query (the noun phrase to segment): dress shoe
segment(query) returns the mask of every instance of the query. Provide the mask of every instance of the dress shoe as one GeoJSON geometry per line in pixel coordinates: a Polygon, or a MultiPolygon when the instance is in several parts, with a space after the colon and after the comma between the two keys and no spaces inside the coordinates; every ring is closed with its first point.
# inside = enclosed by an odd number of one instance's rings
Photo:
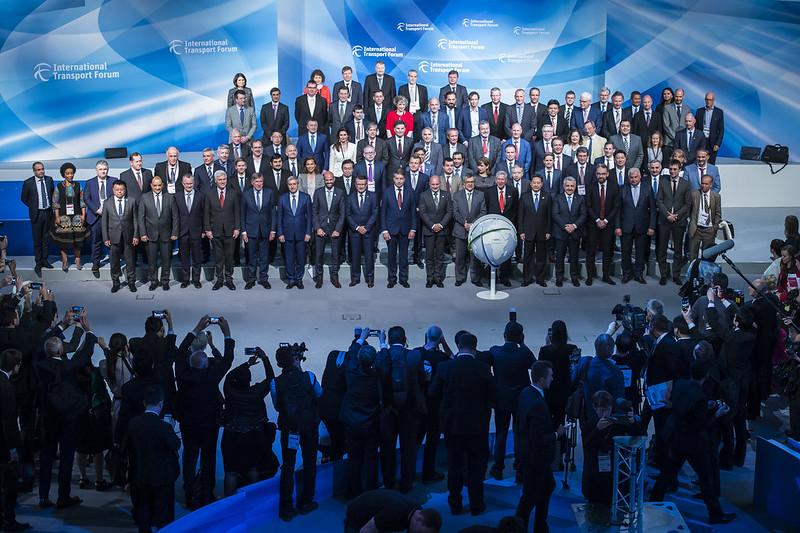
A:
{"type": "Polygon", "coordinates": [[[626,284],[631,281],[632,277],[633,276],[628,275],[624,275],[621,279],[621,283],[624,284],[626,284]]]}
{"type": "Polygon", "coordinates": [[[55,506],[54,502],[49,499],[40,499],[38,505],[40,509],[44,509],[53,507],[55,506]]]}
{"type": "Polygon", "coordinates": [[[358,280],[351,280],[348,286],[351,287],[353,287],[359,284],[361,282],[358,280]]]}
{"type": "Polygon", "coordinates": [[[155,291],[158,287],[158,283],[154,282],[151,282],[148,288],[149,291],[155,291]]]}
{"type": "Polygon", "coordinates": [[[563,280],[559,279],[557,279],[555,285],[556,283],[556,287],[563,287],[563,280]]]}
{"type": "Polygon", "coordinates": [[[120,289],[120,285],[119,283],[114,283],[113,286],[112,284],[111,293],[115,293],[119,291],[120,289]]]}
{"type": "Polygon", "coordinates": [[[296,511],[292,509],[293,510],[284,511],[280,511],[279,514],[279,519],[285,522],[289,522],[290,521],[297,515],[296,511]]]}
{"type": "Polygon", "coordinates": [[[506,287],[512,287],[512,284],[510,280],[507,279],[502,281],[501,280],[501,284],[505,286],[506,287]]]}
{"type": "Polygon", "coordinates": [[[316,501],[312,501],[304,504],[298,508],[298,513],[305,515],[318,509],[319,505],[316,501]]]}
{"type": "Polygon", "coordinates": [[[291,281],[287,283],[286,287],[287,291],[288,289],[292,289],[295,285],[295,282],[291,281]]]}
{"type": "Polygon", "coordinates": [[[251,280],[247,282],[244,288],[244,290],[250,290],[255,286],[255,282],[251,280]]]}
{"type": "Polygon", "coordinates": [[[225,285],[229,290],[234,291],[236,290],[236,286],[235,285],[232,281],[229,281],[225,283],[225,285]]]}
{"type": "Polygon", "coordinates": [[[612,285],[616,285],[616,282],[610,277],[603,277],[602,280],[604,283],[614,286],[612,285]]]}
{"type": "Polygon", "coordinates": [[[580,283],[578,279],[579,278],[572,278],[571,281],[573,286],[576,287],[580,287],[580,283]]]}
{"type": "Polygon", "coordinates": [[[259,281],[258,284],[263,287],[263,288],[268,290],[271,289],[271,284],[266,280],[262,280],[264,281],[259,281]]]}
{"type": "Polygon", "coordinates": [[[680,277],[679,276],[677,277],[673,277],[673,282],[677,285],[682,285],[683,283],[680,277]]]}
{"type": "Polygon", "coordinates": [[[483,286],[480,280],[475,280],[471,282],[473,283],[472,284],[477,287],[481,287],[483,286]]]}
{"type": "Polygon", "coordinates": [[[538,280],[537,279],[536,284],[542,287],[547,287],[547,283],[543,280],[538,280]]]}
{"type": "Polygon", "coordinates": [[[452,515],[459,515],[463,513],[464,511],[463,505],[462,503],[458,503],[456,504],[449,504],[449,507],[452,515]]]}
{"type": "Polygon", "coordinates": [[[396,285],[396,282],[394,281],[389,281],[387,284],[387,288],[391,289],[392,288],[396,285]]]}
{"type": "Polygon", "coordinates": [[[370,280],[368,281],[367,282],[367,287],[369,288],[373,288],[374,286],[374,280],[370,280]]]}
{"type": "Polygon", "coordinates": [[[472,516],[476,516],[480,515],[486,511],[486,504],[474,505],[470,502],[470,513],[472,516]]]}
{"type": "Polygon", "coordinates": [[[433,474],[423,475],[422,481],[426,484],[431,483],[435,483],[441,481],[445,479],[445,475],[438,472],[434,472],[433,474]]]}
{"type": "Polygon", "coordinates": [[[444,285],[442,281],[441,281],[434,282],[438,288],[444,288],[444,285]]]}
{"type": "Polygon", "coordinates": [[[526,287],[532,284],[531,283],[530,281],[524,281],[522,282],[521,283],[521,287],[526,287]]]}
{"type": "Polygon", "coordinates": [[[317,279],[315,282],[315,288],[320,289],[322,288],[323,283],[322,279],[317,279]]]}
{"type": "Polygon", "coordinates": [[[48,261],[44,261],[46,262],[42,263],[42,268],[53,269],[54,267],[55,266],[48,261]]]}
{"type": "Polygon", "coordinates": [[[490,470],[490,474],[489,475],[494,479],[500,481],[502,481],[503,477],[503,468],[499,467],[498,465],[494,465],[490,470]]]}
{"type": "Polygon", "coordinates": [[[402,287],[406,288],[410,288],[410,283],[409,285],[408,281],[400,281],[399,283],[402,287]]]}
{"type": "Polygon", "coordinates": [[[31,524],[27,523],[21,523],[15,520],[12,522],[5,522],[2,527],[3,532],[17,532],[26,531],[32,528],[31,524]]]}
{"type": "Polygon", "coordinates": [[[134,293],[138,291],[137,290],[135,283],[134,284],[133,282],[128,284],[128,289],[129,287],[130,292],[134,293]]]}
{"type": "Polygon", "coordinates": [[[661,277],[659,280],[659,285],[664,286],[667,284],[667,278],[665,277],[661,277]]]}
{"type": "Polygon", "coordinates": [[[201,282],[197,281],[193,283],[193,284],[196,289],[200,289],[202,286],[201,282]]]}
{"type": "Polygon", "coordinates": [[[220,289],[223,285],[223,283],[222,281],[218,281],[216,282],[215,282],[212,288],[212,290],[216,291],[220,289]]]}
{"type": "Polygon", "coordinates": [[[427,281],[425,285],[426,288],[432,288],[433,284],[433,282],[429,281],[427,281]]]}
{"type": "Polygon", "coordinates": [[[710,524],[723,524],[732,522],[736,517],[736,513],[722,513],[722,514],[710,516],[709,521],[710,524]]]}
{"type": "Polygon", "coordinates": [[[91,270],[93,276],[98,279],[100,278],[99,266],[93,266],[91,270]]]}
{"type": "Polygon", "coordinates": [[[74,497],[70,497],[62,499],[58,499],[56,503],[56,509],[62,509],[78,505],[82,503],[82,499],[76,496],[72,496],[74,497]]]}
{"type": "Polygon", "coordinates": [[[163,282],[161,286],[163,290],[167,291],[168,289],[169,291],[170,287],[169,282],[163,282]]]}
{"type": "Polygon", "coordinates": [[[34,269],[34,271],[38,277],[41,277],[42,273],[42,269],[41,265],[36,265],[34,269]]]}
{"type": "Polygon", "coordinates": [[[464,284],[464,281],[456,281],[455,284],[456,287],[458,287],[464,284]]]}
{"type": "Polygon", "coordinates": [[[636,281],[641,284],[647,284],[647,283],[643,276],[639,276],[635,278],[635,282],[636,281]]]}
{"type": "Polygon", "coordinates": [[[585,282],[586,287],[587,286],[591,286],[593,283],[593,279],[592,277],[588,277],[585,282]]]}
{"type": "Polygon", "coordinates": [[[190,283],[187,281],[183,281],[180,286],[180,288],[186,288],[188,287],[190,283]]]}
{"type": "Polygon", "coordinates": [[[304,285],[302,281],[299,281],[295,283],[295,286],[299,289],[304,289],[304,285]]]}
{"type": "Polygon", "coordinates": [[[341,285],[338,279],[333,279],[332,278],[331,283],[335,288],[341,288],[341,285]]]}

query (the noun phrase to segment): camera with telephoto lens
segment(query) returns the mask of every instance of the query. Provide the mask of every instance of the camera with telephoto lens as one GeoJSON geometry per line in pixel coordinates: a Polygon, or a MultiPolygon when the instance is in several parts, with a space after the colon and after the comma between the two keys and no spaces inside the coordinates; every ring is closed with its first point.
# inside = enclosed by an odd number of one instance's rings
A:
{"type": "Polygon", "coordinates": [[[644,333],[646,326],[646,312],[640,307],[631,305],[631,300],[630,295],[623,296],[623,303],[615,305],[612,311],[616,321],[627,331],[631,333],[635,339],[640,338],[644,333]]]}
{"type": "Polygon", "coordinates": [[[303,354],[309,350],[306,347],[305,342],[300,343],[279,343],[279,348],[288,348],[291,353],[292,357],[301,362],[308,360],[303,354]]]}

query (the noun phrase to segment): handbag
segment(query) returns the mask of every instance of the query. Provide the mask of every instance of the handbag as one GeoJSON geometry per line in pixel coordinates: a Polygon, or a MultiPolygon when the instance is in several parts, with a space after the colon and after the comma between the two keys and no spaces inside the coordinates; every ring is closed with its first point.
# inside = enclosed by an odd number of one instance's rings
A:
{"type": "Polygon", "coordinates": [[[789,147],[778,144],[765,146],[761,156],[761,160],[769,165],[772,174],[776,174],[787,166],[789,158],[789,147]],[[775,164],[783,165],[776,170],[771,166],[775,164]]]}

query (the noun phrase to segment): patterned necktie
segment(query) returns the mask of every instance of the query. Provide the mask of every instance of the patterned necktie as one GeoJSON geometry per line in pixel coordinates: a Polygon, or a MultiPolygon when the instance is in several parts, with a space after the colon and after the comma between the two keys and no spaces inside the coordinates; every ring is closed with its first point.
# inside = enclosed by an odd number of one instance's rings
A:
{"type": "Polygon", "coordinates": [[[274,102],[272,106],[273,112],[273,119],[276,119],[277,113],[277,104],[275,103],[274,102]]]}
{"type": "Polygon", "coordinates": [[[494,123],[497,124],[499,120],[499,110],[498,105],[494,105],[494,110],[493,115],[494,123]]]}
{"type": "Polygon", "coordinates": [[[625,149],[626,154],[628,154],[630,147],[630,141],[628,136],[624,136],[626,137],[623,137],[624,151],[625,149]]]}
{"type": "Polygon", "coordinates": [[[572,196],[567,195],[568,210],[571,211],[572,205],[572,200],[573,202],[572,196]]]}
{"type": "Polygon", "coordinates": [[[257,190],[256,191],[256,203],[258,210],[261,210],[261,191],[257,190]]]}
{"type": "Polygon", "coordinates": [[[327,208],[329,212],[331,207],[332,201],[332,194],[333,190],[331,189],[326,188],[326,196],[327,208]]]}
{"type": "Polygon", "coordinates": [[[118,201],[118,214],[121,219],[123,216],[124,211],[123,206],[123,201],[124,200],[120,199],[118,201]]]}
{"type": "Polygon", "coordinates": [[[219,191],[219,198],[220,208],[222,208],[224,207],[225,197],[225,193],[224,189],[223,189],[219,191]]]}
{"type": "Polygon", "coordinates": [[[433,194],[433,198],[435,206],[436,207],[438,208],[439,202],[439,194],[438,192],[434,192],[433,194]]]}
{"type": "Polygon", "coordinates": [[[239,111],[240,125],[244,126],[244,108],[240,106],[239,111]]]}
{"type": "Polygon", "coordinates": [[[571,106],[567,106],[566,108],[565,119],[568,124],[570,123],[571,117],[572,108],[571,106]]]}
{"type": "Polygon", "coordinates": [[[187,212],[191,212],[192,204],[192,193],[190,193],[192,192],[186,193],[186,202],[187,212]]]}
{"type": "Polygon", "coordinates": [[[174,183],[176,178],[175,173],[175,167],[171,167],[170,174],[170,183],[174,183]]]}
{"type": "Polygon", "coordinates": [[[38,179],[39,183],[39,194],[41,199],[40,202],[40,209],[49,209],[49,204],[46,191],[44,178],[38,179]]]}
{"type": "Polygon", "coordinates": [[[540,193],[536,192],[534,194],[534,209],[537,213],[538,212],[539,202],[539,194],[540,193]]]}
{"type": "Polygon", "coordinates": [[[105,180],[99,180],[100,182],[99,193],[100,191],[100,198],[104,201],[107,197],[106,198],[105,180]]]}
{"type": "Polygon", "coordinates": [[[403,200],[402,189],[398,187],[397,192],[397,200],[398,210],[402,210],[403,204],[403,200]]]}
{"type": "Polygon", "coordinates": [[[296,195],[292,193],[291,198],[291,210],[293,215],[297,214],[296,213],[297,203],[296,195]]]}

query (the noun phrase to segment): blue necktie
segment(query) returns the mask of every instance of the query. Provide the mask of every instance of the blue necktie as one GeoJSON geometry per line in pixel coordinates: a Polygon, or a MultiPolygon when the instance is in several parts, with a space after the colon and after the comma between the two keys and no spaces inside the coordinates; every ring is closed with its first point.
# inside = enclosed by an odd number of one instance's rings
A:
{"type": "Polygon", "coordinates": [[[572,205],[572,198],[569,196],[567,196],[568,210],[571,211],[572,205]]]}
{"type": "Polygon", "coordinates": [[[316,147],[316,138],[315,134],[312,134],[310,138],[310,143],[312,151],[313,152],[315,151],[316,147]]]}
{"type": "Polygon", "coordinates": [[[291,197],[291,206],[292,214],[295,215],[296,215],[297,202],[296,197],[294,194],[291,197]]]}
{"type": "Polygon", "coordinates": [[[243,126],[244,126],[244,109],[242,106],[239,111],[240,125],[243,126]]]}
{"type": "Polygon", "coordinates": [[[539,195],[540,194],[536,193],[534,195],[534,207],[536,212],[538,212],[539,200],[539,195]]]}

